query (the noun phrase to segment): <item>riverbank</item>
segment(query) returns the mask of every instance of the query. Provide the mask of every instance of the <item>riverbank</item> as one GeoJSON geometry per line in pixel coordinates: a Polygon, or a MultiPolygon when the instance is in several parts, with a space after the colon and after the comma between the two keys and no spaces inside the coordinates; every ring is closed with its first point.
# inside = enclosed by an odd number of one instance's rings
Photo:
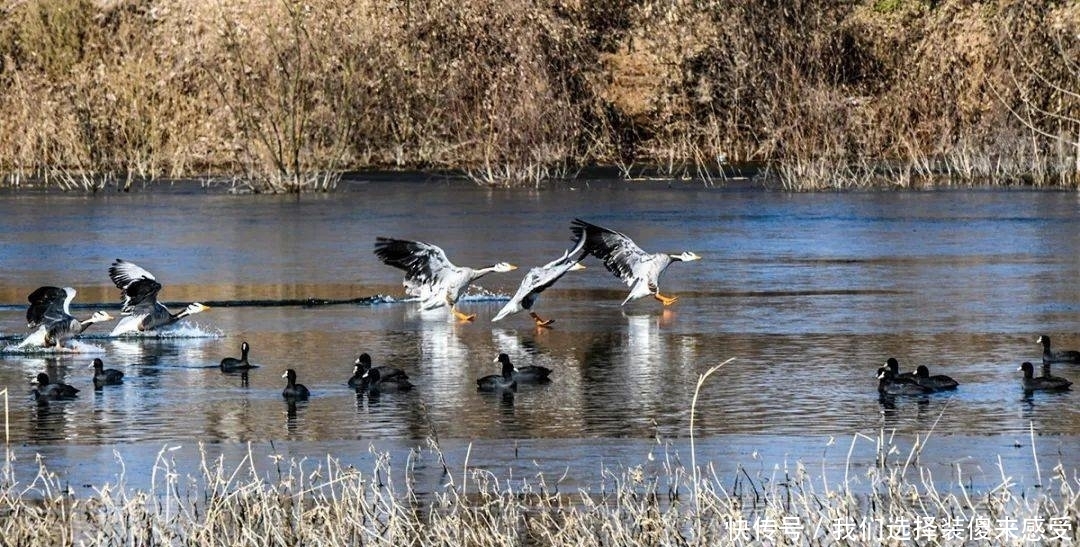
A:
{"type": "Polygon", "coordinates": [[[652,175],[722,184],[729,165],[761,164],[764,183],[791,190],[986,184],[1077,186],[1080,77],[1069,59],[1077,58],[1080,7],[1006,0],[992,3],[912,0],[829,1],[797,4],[625,2],[604,3],[406,2],[250,0],[174,3],[151,0],[30,0],[0,7],[0,175],[9,187],[33,182],[73,190],[122,188],[141,180],[220,176],[254,192],[331,191],[345,171],[374,168],[447,171],[484,185],[515,186],[574,178],[583,167],[610,165],[628,180],[652,175]]]}

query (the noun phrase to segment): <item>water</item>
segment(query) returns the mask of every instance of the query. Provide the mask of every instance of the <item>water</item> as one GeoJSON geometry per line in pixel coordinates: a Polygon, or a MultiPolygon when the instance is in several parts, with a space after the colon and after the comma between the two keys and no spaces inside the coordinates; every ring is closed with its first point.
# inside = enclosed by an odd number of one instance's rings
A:
{"type": "MultiPolygon", "coordinates": [[[[25,335],[25,296],[42,284],[77,287],[76,316],[104,307],[115,315],[120,297],[105,273],[113,258],[129,259],[155,273],[164,286],[159,297],[177,308],[193,300],[217,305],[188,324],[183,336],[143,340],[107,338],[111,323],[94,326],[80,342],[87,353],[65,355],[0,354],[0,387],[10,390],[10,440],[27,452],[49,453],[59,465],[77,469],[76,460],[111,458],[112,447],[122,442],[153,454],[166,442],[271,443],[308,451],[377,443],[406,448],[433,436],[451,445],[529,446],[580,464],[604,453],[645,451],[659,439],[686,442],[695,382],[709,367],[734,358],[704,384],[696,406],[695,433],[711,454],[745,458],[759,448],[775,455],[819,453],[832,440],[889,431],[904,439],[933,434],[944,462],[974,455],[981,460],[1026,444],[1033,429],[1052,458],[1076,467],[1075,451],[1055,449],[1080,435],[1080,410],[1075,393],[1023,395],[1017,365],[1040,358],[1039,334],[1051,334],[1056,347],[1080,349],[1080,196],[1070,192],[977,190],[789,195],[744,188],[710,189],[695,185],[593,183],[546,191],[495,191],[462,185],[403,180],[349,183],[335,194],[294,197],[225,195],[184,186],[125,195],[14,194],[2,197],[0,221],[0,345],[14,344],[25,335]],[[534,310],[557,320],[553,329],[535,329],[525,313],[490,323],[527,269],[556,258],[570,245],[569,221],[576,217],[625,232],[647,251],[696,251],[704,260],[672,265],[661,280],[661,291],[681,297],[670,309],[648,298],[620,307],[626,289],[593,258],[543,294],[534,310]],[[378,262],[371,252],[377,235],[425,240],[440,245],[457,264],[479,266],[505,260],[521,266],[517,272],[488,275],[459,307],[479,317],[468,324],[423,315],[403,297],[400,272],[378,262]],[[907,370],[921,363],[962,383],[957,392],[880,403],[873,373],[891,355],[907,370]],[[418,387],[411,393],[358,398],[345,384],[359,352],[370,352],[376,364],[403,367],[418,387]],[[519,365],[540,364],[555,370],[552,384],[523,388],[512,398],[475,392],[475,378],[498,371],[492,358],[504,351],[519,365]],[[77,400],[37,408],[26,394],[39,371],[83,389],[77,400]],[[93,391],[88,366],[94,355],[126,373],[124,385],[93,391]],[[256,364],[246,383],[217,369],[221,357],[238,354],[244,339],[256,364]],[[284,368],[294,368],[314,395],[292,407],[281,398],[284,368]],[[356,303],[320,306],[270,304],[312,298],[356,303]]],[[[515,460],[507,448],[474,456],[496,466],[515,460]]],[[[1054,373],[1080,382],[1080,365],[1057,365],[1054,373]]]]}

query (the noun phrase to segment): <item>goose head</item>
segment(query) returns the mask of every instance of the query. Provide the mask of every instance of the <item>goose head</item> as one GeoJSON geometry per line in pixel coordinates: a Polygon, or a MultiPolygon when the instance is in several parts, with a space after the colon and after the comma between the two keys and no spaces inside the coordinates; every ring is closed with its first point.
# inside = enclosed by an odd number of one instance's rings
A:
{"type": "Polygon", "coordinates": [[[102,311],[95,311],[91,316],[91,317],[81,322],[85,325],[102,322],[108,321],[115,318],[106,312],[102,311]]]}
{"type": "Polygon", "coordinates": [[[692,261],[699,260],[702,258],[694,252],[685,251],[679,254],[670,254],[671,258],[678,261],[692,261]]]}

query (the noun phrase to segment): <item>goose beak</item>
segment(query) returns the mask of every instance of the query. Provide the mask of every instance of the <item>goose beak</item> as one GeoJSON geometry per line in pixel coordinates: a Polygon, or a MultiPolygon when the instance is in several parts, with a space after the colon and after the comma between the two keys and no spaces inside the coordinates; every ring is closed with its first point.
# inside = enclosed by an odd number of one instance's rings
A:
{"type": "Polygon", "coordinates": [[[283,373],[281,377],[283,378],[287,378],[288,374],[287,370],[285,373],[283,373]]]}

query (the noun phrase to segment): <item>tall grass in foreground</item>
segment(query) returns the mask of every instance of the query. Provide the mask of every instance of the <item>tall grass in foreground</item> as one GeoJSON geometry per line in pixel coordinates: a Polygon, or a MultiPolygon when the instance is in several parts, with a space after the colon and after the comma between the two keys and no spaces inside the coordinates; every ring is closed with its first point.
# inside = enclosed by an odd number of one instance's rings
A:
{"type": "Polygon", "coordinates": [[[801,463],[772,470],[772,476],[755,476],[742,469],[736,477],[721,477],[709,463],[695,476],[669,451],[655,463],[620,469],[600,468],[590,488],[569,492],[555,479],[543,476],[509,479],[484,469],[446,470],[444,486],[436,492],[418,493],[412,480],[414,467],[427,458],[442,458],[435,443],[393,466],[389,455],[375,453],[371,469],[354,469],[329,456],[317,463],[276,458],[264,473],[251,454],[233,467],[203,455],[198,476],[183,476],[164,449],[157,457],[149,489],[131,488],[122,472],[116,483],[94,485],[90,495],[72,496],[58,477],[42,465],[31,479],[13,476],[10,455],[0,480],[0,545],[191,545],[214,546],[275,545],[345,546],[350,545],[695,545],[818,545],[957,544],[982,538],[995,544],[1069,545],[1076,542],[1080,494],[1076,481],[1059,465],[1040,490],[1021,492],[1003,470],[1000,484],[986,492],[974,492],[959,483],[943,489],[926,470],[914,466],[904,473],[906,457],[889,445],[884,434],[878,438],[881,460],[836,485],[814,475],[801,463]]]}

